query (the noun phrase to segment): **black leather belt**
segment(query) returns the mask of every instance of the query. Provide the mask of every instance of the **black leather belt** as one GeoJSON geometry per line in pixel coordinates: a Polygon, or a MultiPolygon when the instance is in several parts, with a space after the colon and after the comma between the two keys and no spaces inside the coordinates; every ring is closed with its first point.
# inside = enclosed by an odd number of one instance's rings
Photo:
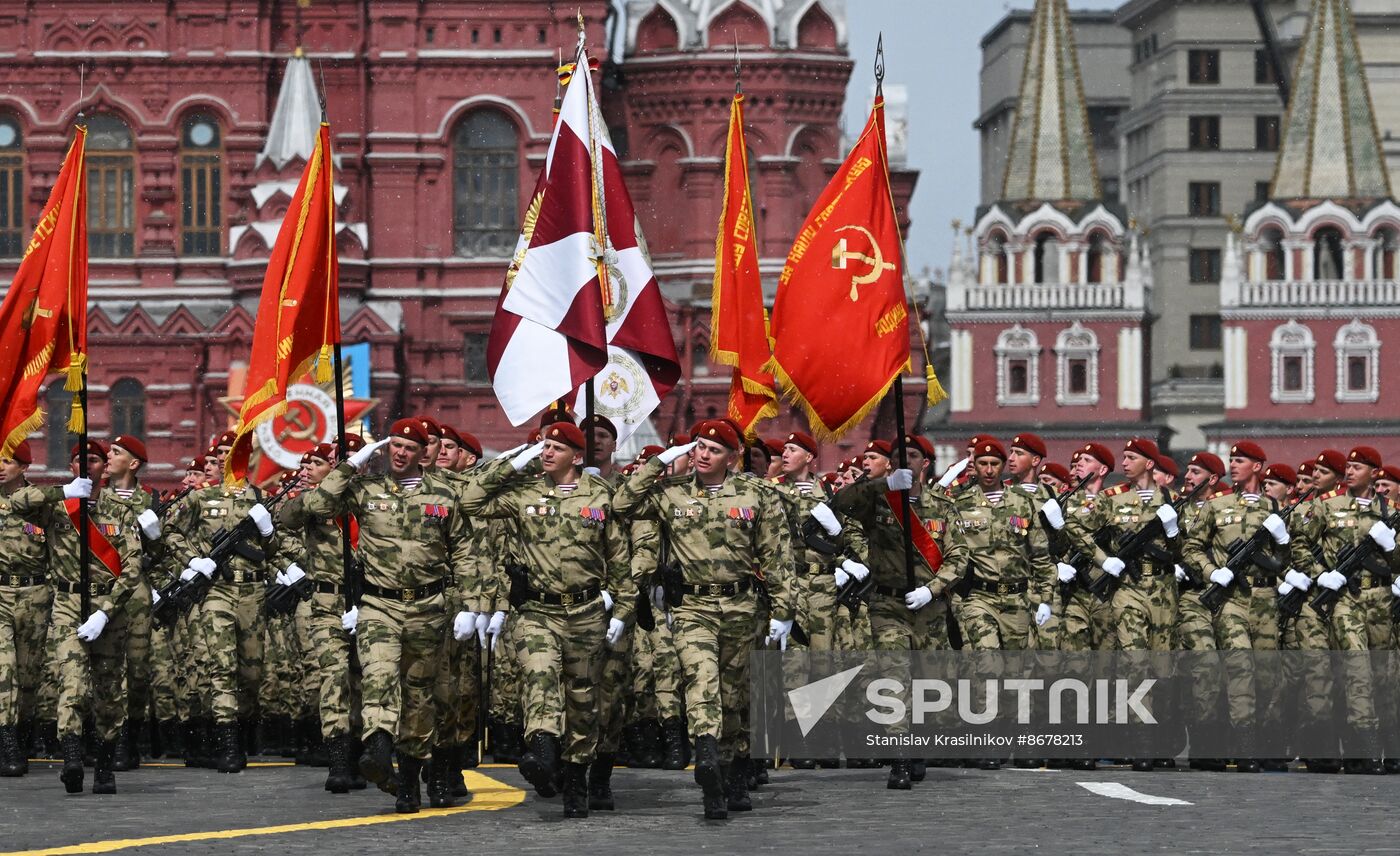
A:
{"type": "Polygon", "coordinates": [[[1362,574],[1357,581],[1359,588],[1364,589],[1368,589],[1388,587],[1392,584],[1390,580],[1368,572],[1362,574]]]}
{"type": "Polygon", "coordinates": [[[876,594],[901,599],[905,596],[906,592],[898,588],[887,586],[876,585],[873,590],[876,594]]]}
{"type": "Polygon", "coordinates": [[[368,582],[363,583],[363,594],[407,603],[432,597],[443,592],[447,586],[447,579],[440,579],[432,583],[416,587],[401,588],[397,589],[380,587],[368,582]]]}
{"type": "Polygon", "coordinates": [[[736,582],[712,584],[685,584],[680,587],[683,595],[706,596],[720,596],[731,597],[748,591],[752,585],[751,580],[745,579],[736,582]]]}
{"type": "Polygon", "coordinates": [[[41,574],[32,576],[6,575],[0,575],[0,586],[19,587],[28,587],[42,585],[46,583],[47,579],[46,575],[41,574]]]}
{"type": "Polygon", "coordinates": [[[1174,574],[1175,570],[1174,567],[1157,566],[1149,563],[1142,563],[1139,567],[1141,577],[1152,577],[1163,576],[1169,574],[1174,574]]]}
{"type": "Polygon", "coordinates": [[[527,600],[557,606],[569,606],[576,605],[599,599],[601,595],[601,588],[596,585],[583,589],[559,593],[543,592],[531,590],[527,596],[527,600]]]}
{"type": "MultiPolygon", "coordinates": [[[[81,594],[83,589],[82,583],[69,583],[62,581],[55,581],[53,584],[55,591],[66,594],[81,594]]],[[[89,585],[89,591],[91,595],[100,596],[105,596],[110,592],[111,584],[99,583],[95,580],[89,585]]]]}
{"type": "Polygon", "coordinates": [[[1272,588],[1277,582],[1273,577],[1266,575],[1261,576],[1247,576],[1244,578],[1247,585],[1253,588],[1272,588]]]}
{"type": "Polygon", "coordinates": [[[993,581],[977,578],[972,580],[972,589],[994,594],[1016,594],[1025,593],[1028,589],[1028,581],[1024,580],[1012,582],[993,581]]]}
{"type": "Polygon", "coordinates": [[[265,583],[265,574],[260,571],[228,571],[222,579],[226,582],[231,582],[235,584],[242,584],[265,583]]]}
{"type": "Polygon", "coordinates": [[[313,593],[334,595],[338,596],[342,594],[342,587],[335,583],[323,581],[313,581],[313,593]]]}

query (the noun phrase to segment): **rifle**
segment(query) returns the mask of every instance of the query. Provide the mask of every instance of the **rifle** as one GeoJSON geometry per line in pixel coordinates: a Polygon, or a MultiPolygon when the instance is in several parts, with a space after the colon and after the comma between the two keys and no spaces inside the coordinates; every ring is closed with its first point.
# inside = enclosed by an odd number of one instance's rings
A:
{"type": "MultiPolygon", "coordinates": [[[[1276,576],[1287,566],[1261,552],[1274,538],[1261,523],[1248,538],[1237,538],[1227,546],[1227,558],[1222,568],[1229,570],[1235,575],[1228,586],[1222,586],[1212,582],[1198,597],[1213,614],[1218,614],[1235,587],[1241,585],[1241,579],[1246,569],[1253,565],[1276,576]]],[[[1286,521],[1295,509],[1312,495],[1313,491],[1309,490],[1280,512],[1276,512],[1280,518],[1286,521]]]]}
{"type": "MultiPolygon", "coordinates": [[[[172,495],[163,500],[157,499],[153,502],[150,510],[155,514],[162,527],[164,526],[167,513],[181,500],[196,488],[191,485],[172,495]]],[[[155,573],[155,558],[152,553],[143,549],[142,560],[143,573],[149,578],[155,573]]],[[[146,540],[143,534],[142,541],[144,547],[146,540]]]]}
{"type": "MultiPolygon", "coordinates": [[[[1378,576],[1390,574],[1388,564],[1375,540],[1364,534],[1359,541],[1342,550],[1338,556],[1334,570],[1346,577],[1346,587],[1354,593],[1359,592],[1359,575],[1363,569],[1378,576]]],[[[1312,607],[1324,620],[1330,620],[1333,608],[1341,597],[1341,589],[1333,590],[1319,585],[1319,590],[1310,603],[1312,607]]],[[[1388,515],[1384,513],[1385,499],[1381,497],[1381,521],[1393,529],[1400,524],[1400,508],[1388,515]]]]}
{"type": "MultiPolygon", "coordinates": [[[[1064,503],[1072,496],[1079,491],[1091,480],[1091,476],[1086,475],[1077,482],[1058,494],[1054,497],[1055,503],[1061,507],[1062,514],[1064,510],[1064,503]]],[[[1055,527],[1051,525],[1044,512],[1043,505],[1038,515],[1045,529],[1057,531],[1055,527]]]]}
{"type": "MultiPolygon", "coordinates": [[[[1169,554],[1148,551],[1155,541],[1165,535],[1161,520],[1155,516],[1129,535],[1117,539],[1116,549],[1110,552],[1125,564],[1124,573],[1136,582],[1141,576],[1140,562],[1145,556],[1161,562],[1163,554],[1170,558],[1169,554]]],[[[1122,583],[1122,575],[1115,577],[1105,572],[1088,584],[1087,589],[1103,602],[1108,602],[1122,583]]],[[[1188,504],[1206,487],[1207,481],[1202,481],[1194,489],[1170,505],[1177,513],[1188,504]]]]}
{"type": "MultiPolygon", "coordinates": [[[[1286,627],[1288,622],[1301,614],[1301,609],[1307,598],[1306,591],[1295,588],[1286,594],[1279,594],[1277,601],[1277,606],[1280,616],[1279,624],[1281,633],[1286,627]]],[[[1325,559],[1319,545],[1310,543],[1309,548],[1316,563],[1320,565],[1325,565],[1325,559]]]]}

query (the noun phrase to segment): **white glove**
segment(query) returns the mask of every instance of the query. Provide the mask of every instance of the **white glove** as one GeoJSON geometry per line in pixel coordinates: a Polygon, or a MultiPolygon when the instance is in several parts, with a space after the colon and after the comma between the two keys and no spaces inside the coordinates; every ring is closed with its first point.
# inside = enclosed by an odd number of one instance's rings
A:
{"type": "Polygon", "coordinates": [[[1338,591],[1346,584],[1347,580],[1345,576],[1334,570],[1329,570],[1320,575],[1317,580],[1318,584],[1332,591],[1338,591]]]}
{"type": "Polygon", "coordinates": [[[864,581],[870,572],[868,567],[865,565],[850,559],[842,559],[841,567],[847,574],[859,581],[864,581]]]}
{"type": "Polygon", "coordinates": [[[1042,603],[1037,606],[1034,616],[1035,626],[1042,626],[1050,619],[1052,611],[1051,605],[1046,603],[1042,603]]]}
{"type": "Polygon", "coordinates": [[[108,622],[108,616],[103,610],[97,610],[78,628],[77,635],[80,640],[91,643],[100,636],[108,622]]]}
{"type": "Polygon", "coordinates": [[[270,537],[273,533],[273,522],[270,514],[262,504],[258,503],[249,509],[248,516],[255,523],[260,534],[264,537],[270,537]]]}
{"type": "Polygon", "coordinates": [[[1400,599],[1400,578],[1397,578],[1392,584],[1391,589],[1392,595],[1400,599]]]}
{"type": "Polygon", "coordinates": [[[542,453],[545,443],[541,441],[514,456],[511,460],[511,467],[517,472],[523,471],[528,464],[535,459],[542,453]]]}
{"type": "Polygon", "coordinates": [[[1102,563],[1101,568],[1104,572],[1115,578],[1119,577],[1123,572],[1125,568],[1125,563],[1117,557],[1109,556],[1102,563]]]}
{"type": "Polygon", "coordinates": [[[601,592],[601,599],[603,600],[605,611],[612,612],[614,600],[608,591],[605,590],[601,592]]]}
{"type": "Polygon", "coordinates": [[[888,489],[892,491],[899,491],[911,489],[913,485],[913,477],[912,470],[905,468],[900,469],[896,469],[887,476],[886,481],[888,489]]]}
{"type": "Polygon", "coordinates": [[[295,584],[306,576],[305,572],[301,569],[297,563],[293,562],[287,566],[284,576],[284,584],[289,586],[295,584]]]}
{"type": "Polygon", "coordinates": [[[188,567],[182,571],[179,578],[183,582],[188,582],[193,579],[198,573],[192,568],[188,567]]]}
{"type": "Polygon", "coordinates": [[[839,535],[843,528],[832,510],[824,503],[818,503],[809,513],[822,527],[828,535],[833,536],[839,535]]]}
{"type": "Polygon", "coordinates": [[[1279,585],[1277,591],[1280,596],[1287,596],[1294,590],[1293,586],[1286,582],[1279,585]]]}
{"type": "Polygon", "coordinates": [[[1219,568],[1211,572],[1208,577],[1211,582],[1222,587],[1228,587],[1232,582],[1234,578],[1234,572],[1227,568],[1219,568]]]}
{"type": "Polygon", "coordinates": [[[506,458],[512,457],[527,448],[528,444],[521,444],[513,448],[505,451],[496,456],[494,460],[502,460],[506,458]]]}
{"type": "Polygon", "coordinates": [[[835,582],[838,589],[840,589],[846,586],[850,579],[850,575],[844,570],[839,567],[835,569],[834,574],[835,582]]]}
{"type": "Polygon", "coordinates": [[[367,465],[374,453],[389,442],[391,438],[385,438],[368,444],[353,454],[347,459],[347,463],[353,468],[357,470],[361,470],[367,465]]]}
{"type": "Polygon", "coordinates": [[[475,629],[477,617],[477,613],[469,611],[457,612],[453,622],[453,636],[455,641],[460,642],[464,641],[475,634],[475,629]]]}
{"type": "Polygon", "coordinates": [[[1289,569],[1285,574],[1285,584],[1294,589],[1305,591],[1311,586],[1312,580],[1305,574],[1295,569],[1289,569]]]}
{"type": "Polygon", "coordinates": [[[660,586],[655,586],[651,588],[650,593],[652,604],[655,610],[660,611],[666,610],[667,606],[665,599],[664,589],[660,586]]]}
{"type": "Polygon", "coordinates": [[[341,624],[343,630],[351,635],[355,635],[358,621],[358,607],[352,607],[350,610],[342,615],[341,624]]]}
{"type": "Polygon", "coordinates": [[[605,639],[609,648],[615,647],[620,641],[623,635],[626,625],[621,619],[615,618],[610,618],[605,639]]]}
{"type": "Polygon", "coordinates": [[[1057,565],[1057,576],[1060,583],[1068,583],[1076,579],[1077,575],[1077,570],[1071,565],[1060,561],[1057,565]]]}
{"type": "Polygon", "coordinates": [[[80,477],[74,479],[68,484],[63,487],[63,494],[66,499],[82,498],[86,499],[91,497],[93,485],[92,481],[87,478],[80,477]]]}
{"type": "Polygon", "coordinates": [[[1185,582],[1188,577],[1186,570],[1180,565],[1178,564],[1174,566],[1174,574],[1177,582],[1185,582]]]}
{"type": "Polygon", "coordinates": [[[1285,521],[1277,513],[1271,513],[1262,523],[1263,527],[1269,532],[1276,544],[1281,545],[1289,544],[1290,538],[1285,521]]]}
{"type": "Polygon", "coordinates": [[[932,593],[928,586],[917,586],[903,597],[907,608],[912,611],[918,611],[930,603],[933,599],[932,593]]]}
{"type": "Polygon", "coordinates": [[[161,602],[162,598],[158,589],[154,588],[151,589],[152,595],[152,605],[153,607],[157,605],[161,602]]]}
{"type": "Polygon", "coordinates": [[[1382,521],[1376,521],[1368,532],[1369,537],[1385,552],[1393,552],[1396,547],[1396,530],[1392,529],[1382,521]]]}
{"type": "Polygon", "coordinates": [[[280,571],[275,574],[274,580],[276,584],[284,586],[288,584],[285,572],[280,571]]]}
{"type": "Polygon", "coordinates": [[[659,461],[664,465],[668,465],[690,453],[697,445],[696,440],[682,445],[669,448],[663,451],[656,456],[659,461]]]}
{"type": "Polygon", "coordinates": [[[947,488],[955,481],[970,464],[972,460],[970,456],[962,459],[952,465],[943,473],[938,482],[938,486],[942,488],[947,488]]]}
{"type": "Polygon", "coordinates": [[[495,650],[506,619],[506,613],[502,611],[496,611],[491,616],[485,632],[490,638],[490,646],[492,650],[495,650]]]}
{"type": "Polygon", "coordinates": [[[138,516],[137,521],[142,531],[148,539],[155,540],[159,538],[161,534],[161,530],[159,518],[152,509],[146,509],[138,516]]]}
{"type": "Polygon", "coordinates": [[[1162,524],[1167,537],[1176,537],[1178,533],[1178,516],[1174,508],[1169,505],[1163,505],[1158,508],[1156,512],[1156,517],[1162,524]]]}
{"type": "MultiPolygon", "coordinates": [[[[203,575],[207,578],[211,578],[217,568],[217,564],[212,559],[205,557],[198,557],[189,561],[188,569],[203,575]]],[[[182,579],[186,578],[182,573],[182,579]]]]}
{"type": "Polygon", "coordinates": [[[770,644],[775,641],[779,643],[780,650],[785,650],[787,643],[793,624],[793,620],[786,620],[770,619],[770,628],[767,642],[770,644]]]}
{"type": "Polygon", "coordinates": [[[1042,512],[1052,528],[1058,531],[1064,528],[1065,522],[1062,508],[1056,499],[1052,498],[1045,503],[1042,507],[1042,512]]]}
{"type": "Polygon", "coordinates": [[[477,637],[479,646],[484,649],[487,644],[487,631],[492,614],[485,612],[480,613],[476,613],[474,630],[477,637]]]}

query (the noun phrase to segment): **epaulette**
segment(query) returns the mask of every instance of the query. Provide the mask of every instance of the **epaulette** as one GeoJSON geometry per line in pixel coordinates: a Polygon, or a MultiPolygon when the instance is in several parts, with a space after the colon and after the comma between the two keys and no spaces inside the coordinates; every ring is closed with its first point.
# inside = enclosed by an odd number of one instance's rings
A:
{"type": "Polygon", "coordinates": [[[1127,483],[1120,483],[1102,491],[1097,495],[1103,497],[1110,497],[1119,495],[1127,491],[1129,487],[1127,483]]]}
{"type": "Polygon", "coordinates": [[[1230,497],[1234,495],[1233,487],[1226,487],[1218,490],[1207,497],[1205,501],[1209,501],[1224,497],[1230,497]]]}
{"type": "Polygon", "coordinates": [[[1340,496],[1343,492],[1343,488],[1340,486],[1317,497],[1318,500],[1326,500],[1340,496]]]}

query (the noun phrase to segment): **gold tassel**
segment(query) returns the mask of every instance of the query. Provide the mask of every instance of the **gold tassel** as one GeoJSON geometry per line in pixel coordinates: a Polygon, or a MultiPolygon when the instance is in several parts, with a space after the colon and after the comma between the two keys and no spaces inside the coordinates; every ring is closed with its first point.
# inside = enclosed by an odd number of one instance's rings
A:
{"type": "Polygon", "coordinates": [[[333,365],[331,349],[330,345],[326,344],[321,347],[315,377],[316,383],[321,384],[330,382],[333,378],[333,365]]]}
{"type": "Polygon", "coordinates": [[[948,394],[940,382],[931,364],[928,364],[925,371],[927,384],[927,401],[930,406],[936,405],[948,398],[948,394]]]}
{"type": "Polygon", "coordinates": [[[70,434],[81,434],[86,431],[85,424],[85,414],[81,403],[78,396],[74,395],[71,401],[70,415],[67,426],[67,429],[70,434]]]}
{"type": "Polygon", "coordinates": [[[70,363],[66,370],[67,374],[64,386],[65,391],[76,392],[81,390],[86,369],[87,359],[85,353],[73,352],[70,356],[70,363]]]}

